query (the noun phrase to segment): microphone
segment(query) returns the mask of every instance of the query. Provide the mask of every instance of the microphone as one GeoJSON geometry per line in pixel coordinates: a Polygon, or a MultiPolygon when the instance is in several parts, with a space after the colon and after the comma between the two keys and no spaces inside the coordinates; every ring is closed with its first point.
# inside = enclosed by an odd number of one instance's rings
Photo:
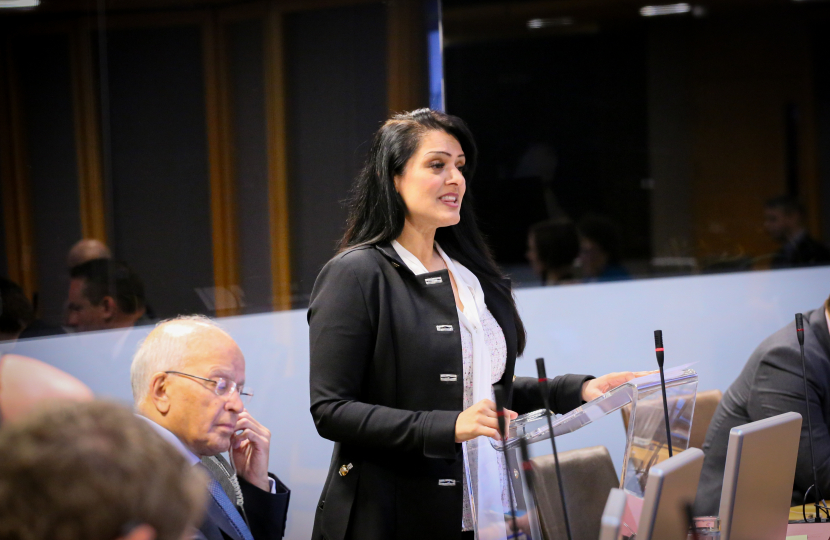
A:
{"type": "Polygon", "coordinates": [[[673,457],[673,448],[672,444],[666,390],[663,365],[664,367],[664,350],[661,330],[655,330],[654,333],[656,355],[659,368],[661,383],[661,389],[664,408],[664,415],[667,439],[669,457],[673,457]]]}
{"type": "Polygon", "coordinates": [[[532,498],[533,507],[538,509],[538,502],[532,475],[532,468],[530,462],[527,441],[521,436],[519,439],[522,463],[522,468],[525,474],[524,475],[528,490],[532,498]]]}
{"type": "Polygon", "coordinates": [[[538,508],[536,493],[532,475],[532,468],[530,463],[527,443],[524,437],[520,437],[519,440],[522,462],[522,468],[525,473],[525,478],[528,489],[533,499],[534,507],[538,508]]]}
{"type": "Polygon", "coordinates": [[[507,457],[507,450],[506,446],[507,440],[506,424],[504,416],[504,394],[502,385],[495,385],[493,386],[496,403],[498,425],[498,429],[502,439],[502,447],[504,456],[505,478],[508,485],[508,496],[510,503],[510,508],[512,521],[513,535],[509,535],[508,538],[518,538],[519,533],[518,530],[516,516],[516,510],[514,503],[512,484],[510,480],[510,468],[507,457]]]}
{"type": "Polygon", "coordinates": [[[569,540],[573,540],[568,514],[560,466],[551,417],[548,394],[548,383],[545,366],[543,358],[537,358],[536,361],[540,394],[544,405],[545,415],[547,421],[554,458],[556,472],[566,531],[569,540]]]}
{"type": "Polygon", "coordinates": [[[805,396],[805,400],[807,412],[808,429],[810,450],[811,466],[814,479],[815,494],[815,506],[816,512],[815,523],[823,522],[823,518],[821,518],[819,501],[823,500],[818,483],[814,455],[813,444],[813,434],[810,410],[810,403],[808,391],[807,373],[804,349],[803,313],[795,313],[795,319],[796,331],[800,349],[805,396]]]}

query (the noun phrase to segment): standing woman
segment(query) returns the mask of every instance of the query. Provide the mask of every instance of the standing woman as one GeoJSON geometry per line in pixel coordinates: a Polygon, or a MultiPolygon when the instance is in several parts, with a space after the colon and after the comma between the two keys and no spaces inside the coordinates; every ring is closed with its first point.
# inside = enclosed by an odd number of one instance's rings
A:
{"type": "MultiPolygon", "coordinates": [[[[470,203],[463,201],[476,164],[476,145],[462,119],[424,108],[392,117],[377,131],[365,166],[354,184],[347,225],[339,253],[323,268],[315,284],[309,309],[311,410],[319,435],[336,442],[325,486],[316,511],[313,540],[433,540],[473,538],[461,442],[499,438],[491,384],[503,384],[510,408],[523,413],[543,407],[534,378],[513,378],[515,359],[524,350],[526,335],[513,298],[510,283],[499,270],[481,236],[470,203]]],[[[564,413],[634,377],[630,372],[603,376],[564,375],[550,382],[550,402],[555,412],[564,413]]]]}

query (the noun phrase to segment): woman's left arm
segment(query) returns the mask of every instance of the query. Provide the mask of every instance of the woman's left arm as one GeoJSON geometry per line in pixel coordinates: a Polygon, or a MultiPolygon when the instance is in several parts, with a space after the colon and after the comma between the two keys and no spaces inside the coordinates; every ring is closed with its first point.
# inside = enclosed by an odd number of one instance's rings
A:
{"type": "MultiPolygon", "coordinates": [[[[583,386],[588,382],[595,379],[590,375],[567,374],[555,377],[549,380],[548,389],[548,400],[553,411],[560,414],[565,413],[583,404],[583,386]]],[[[523,414],[545,408],[539,389],[538,379],[530,377],[516,377],[513,384],[512,409],[519,414],[523,414]]]]}
{"type": "MultiPolygon", "coordinates": [[[[558,376],[549,381],[548,389],[549,393],[548,399],[554,413],[563,414],[585,403],[601,396],[605,393],[635,378],[651,373],[650,371],[636,372],[614,372],[597,378],[587,375],[575,375],[571,374],[558,376]]],[[[544,408],[543,403],[536,378],[524,377],[517,377],[514,382],[513,399],[513,410],[521,414],[544,408]]]]}

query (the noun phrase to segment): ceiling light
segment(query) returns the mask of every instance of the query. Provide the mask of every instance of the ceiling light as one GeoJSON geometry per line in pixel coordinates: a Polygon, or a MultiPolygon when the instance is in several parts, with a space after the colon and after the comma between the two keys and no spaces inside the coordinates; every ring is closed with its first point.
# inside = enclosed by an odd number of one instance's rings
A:
{"type": "Polygon", "coordinates": [[[40,0],[0,0],[0,8],[27,8],[36,7],[40,5],[40,0]]]}
{"type": "Polygon", "coordinates": [[[691,5],[687,3],[678,3],[674,4],[645,6],[640,9],[640,14],[645,17],[666,15],[670,15],[688,13],[692,11],[691,5]]]}
{"type": "Polygon", "coordinates": [[[557,18],[537,18],[528,20],[527,25],[528,29],[537,29],[553,27],[557,27],[570,26],[574,24],[574,20],[570,17],[561,17],[557,18]]]}

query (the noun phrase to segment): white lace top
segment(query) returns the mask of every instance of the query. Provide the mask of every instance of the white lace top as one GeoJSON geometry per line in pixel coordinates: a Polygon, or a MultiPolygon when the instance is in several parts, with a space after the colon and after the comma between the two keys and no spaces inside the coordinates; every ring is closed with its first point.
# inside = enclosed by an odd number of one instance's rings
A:
{"type": "MultiPolygon", "coordinates": [[[[491,361],[491,383],[495,384],[502,378],[506,365],[506,343],[502,329],[489,310],[485,309],[481,322],[485,342],[489,348],[491,361]]],[[[464,381],[464,409],[470,408],[473,404],[472,334],[462,324],[461,333],[464,381]]],[[[469,492],[466,485],[466,479],[464,477],[462,530],[466,531],[473,530],[472,510],[469,498],[469,492]]],[[[509,508],[506,491],[503,495],[505,507],[509,508]]],[[[471,470],[476,470],[475,464],[470,463],[471,470]]],[[[500,472],[504,474],[502,465],[500,472]]],[[[501,485],[506,486],[504,480],[501,485]]],[[[495,401],[494,394],[491,398],[495,401]]]]}

